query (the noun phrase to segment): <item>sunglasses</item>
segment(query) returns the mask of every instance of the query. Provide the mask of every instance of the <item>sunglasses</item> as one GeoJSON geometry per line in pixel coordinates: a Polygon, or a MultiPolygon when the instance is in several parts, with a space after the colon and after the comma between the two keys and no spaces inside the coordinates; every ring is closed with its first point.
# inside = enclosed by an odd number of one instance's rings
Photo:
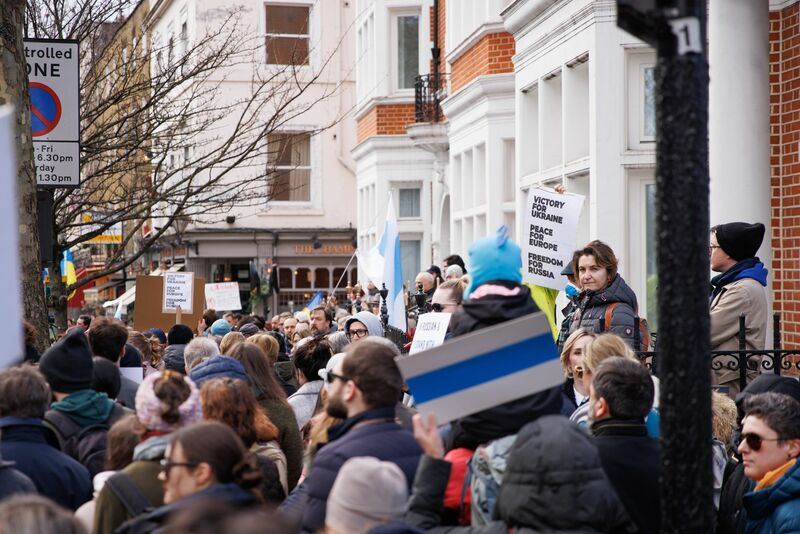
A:
{"type": "Polygon", "coordinates": [[[742,433],[741,436],[742,440],[746,442],[749,448],[754,451],[758,451],[761,449],[763,441],[782,441],[786,439],[792,439],[790,438],[764,438],[754,433],[742,433]]]}
{"type": "Polygon", "coordinates": [[[368,330],[366,329],[350,329],[346,334],[348,339],[351,339],[355,337],[358,338],[364,337],[368,335],[368,330]]]}
{"type": "Polygon", "coordinates": [[[335,373],[331,371],[328,371],[326,375],[326,381],[328,384],[332,384],[336,379],[338,379],[344,382],[346,382],[350,380],[350,378],[335,373]]]}
{"type": "Polygon", "coordinates": [[[165,473],[166,476],[169,476],[169,472],[172,468],[177,467],[182,467],[193,468],[198,466],[198,464],[194,462],[173,462],[167,459],[161,459],[160,462],[161,471],[165,473]]]}
{"type": "Polygon", "coordinates": [[[443,303],[445,304],[437,303],[432,303],[431,305],[431,309],[435,312],[441,312],[443,311],[445,306],[457,306],[457,304],[453,303],[443,303]]]}

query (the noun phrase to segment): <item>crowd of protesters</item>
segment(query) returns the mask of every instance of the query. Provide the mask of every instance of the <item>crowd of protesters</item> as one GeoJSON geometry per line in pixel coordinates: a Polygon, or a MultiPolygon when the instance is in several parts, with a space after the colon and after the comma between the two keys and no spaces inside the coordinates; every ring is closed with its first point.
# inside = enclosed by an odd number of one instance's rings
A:
{"type": "MultiPolygon", "coordinates": [[[[541,311],[547,314],[564,370],[564,383],[447,423],[419,415],[395,360],[402,350],[386,337],[379,294],[374,284],[352,288],[344,305],[331,301],[308,311],[265,318],[206,310],[195,328],[184,325],[138,332],[108,318],[86,316],[40,356],[28,350],[25,363],[0,373],[0,532],[134,533],[151,532],[455,533],[560,532],[655,533],[661,531],[658,381],[634,353],[652,347],[646,321],[640,320],[636,296],[620,275],[616,256],[610,246],[597,240],[576,251],[563,274],[569,282],[563,320],[556,320],[556,291],[522,282],[521,249],[502,230],[471,245],[467,262],[454,255],[414,279],[425,310],[451,313],[448,339],[541,311]]],[[[730,389],[726,376],[717,377],[713,401],[714,502],[718,533],[800,533],[800,384],[793,376],[763,375],[754,377],[742,391],[730,389]]],[[[718,272],[710,298],[713,339],[724,345],[730,336],[730,306],[754,310],[748,321],[761,321],[760,297],[766,273],[755,255],[764,232],[755,225],[736,223],[713,228],[709,253],[718,272]]],[[[751,343],[763,347],[763,337],[757,328],[751,343]]]]}

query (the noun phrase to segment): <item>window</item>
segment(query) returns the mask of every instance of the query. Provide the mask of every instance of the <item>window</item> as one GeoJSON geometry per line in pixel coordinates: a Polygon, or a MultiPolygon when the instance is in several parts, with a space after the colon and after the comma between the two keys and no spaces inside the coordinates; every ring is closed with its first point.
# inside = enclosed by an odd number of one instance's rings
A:
{"type": "Polygon", "coordinates": [[[645,210],[646,267],[646,301],[647,317],[651,331],[658,331],[657,295],[658,277],[656,265],[656,186],[653,182],[645,185],[645,199],[646,203],[645,210]]]}
{"type": "Polygon", "coordinates": [[[402,280],[406,283],[414,280],[421,267],[421,240],[400,240],[400,247],[402,275],[402,280]]]}
{"type": "Polygon", "coordinates": [[[416,218],[420,217],[420,188],[401,188],[399,191],[399,205],[398,214],[399,218],[416,218]]]}
{"type": "Polygon", "coordinates": [[[307,133],[277,133],[268,135],[268,171],[270,175],[270,201],[281,201],[310,202],[310,195],[311,164],[310,159],[310,141],[311,135],[307,133]]]}
{"type": "Polygon", "coordinates": [[[655,52],[647,48],[637,48],[627,51],[627,89],[626,93],[628,140],[628,150],[654,151],[656,129],[655,86],[655,52]]]}
{"type": "Polygon", "coordinates": [[[266,54],[267,64],[282,65],[307,65],[309,53],[309,22],[310,6],[305,6],[266,5],[266,54]]]}
{"type": "Polygon", "coordinates": [[[396,77],[397,89],[413,89],[416,77],[419,73],[419,15],[416,14],[412,15],[398,15],[395,19],[396,43],[396,77]]]}
{"type": "Polygon", "coordinates": [[[656,130],[655,93],[655,68],[651,66],[643,68],[643,76],[644,80],[643,87],[644,92],[643,99],[644,104],[643,113],[643,134],[644,138],[655,138],[656,130]]]}

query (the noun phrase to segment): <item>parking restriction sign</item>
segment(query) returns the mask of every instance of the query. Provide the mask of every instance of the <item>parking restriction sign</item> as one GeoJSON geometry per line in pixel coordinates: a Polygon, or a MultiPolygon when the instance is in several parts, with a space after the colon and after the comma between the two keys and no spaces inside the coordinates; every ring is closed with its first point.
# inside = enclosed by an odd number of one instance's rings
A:
{"type": "Polygon", "coordinates": [[[79,54],[78,40],[24,39],[24,49],[29,82],[31,130],[34,147],[34,159],[37,175],[37,185],[48,187],[78,187],[80,183],[79,54]]]}

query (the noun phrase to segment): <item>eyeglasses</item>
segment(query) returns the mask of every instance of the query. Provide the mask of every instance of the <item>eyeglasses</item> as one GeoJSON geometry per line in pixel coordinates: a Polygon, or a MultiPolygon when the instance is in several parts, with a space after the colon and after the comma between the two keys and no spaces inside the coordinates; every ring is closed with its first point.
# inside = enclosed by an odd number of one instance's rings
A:
{"type": "Polygon", "coordinates": [[[456,306],[459,304],[453,303],[432,303],[431,305],[431,309],[435,312],[441,312],[443,311],[445,306],[456,306]]]}
{"type": "Polygon", "coordinates": [[[331,371],[328,371],[326,377],[326,381],[328,384],[332,384],[336,379],[343,380],[341,381],[346,382],[350,380],[351,379],[347,377],[342,375],[337,374],[331,371]]]}
{"type": "Polygon", "coordinates": [[[746,441],[749,448],[754,451],[759,451],[762,446],[762,442],[767,441],[782,441],[786,439],[792,439],[790,438],[764,438],[754,433],[742,433],[741,436],[742,440],[746,441]]]}
{"type": "Polygon", "coordinates": [[[167,476],[169,475],[169,471],[174,467],[182,467],[193,468],[198,466],[198,463],[192,462],[173,462],[165,458],[160,460],[160,464],[161,470],[167,476]]]}
{"type": "Polygon", "coordinates": [[[366,329],[350,329],[346,334],[349,340],[355,337],[358,338],[364,337],[368,335],[369,331],[366,329]]]}

